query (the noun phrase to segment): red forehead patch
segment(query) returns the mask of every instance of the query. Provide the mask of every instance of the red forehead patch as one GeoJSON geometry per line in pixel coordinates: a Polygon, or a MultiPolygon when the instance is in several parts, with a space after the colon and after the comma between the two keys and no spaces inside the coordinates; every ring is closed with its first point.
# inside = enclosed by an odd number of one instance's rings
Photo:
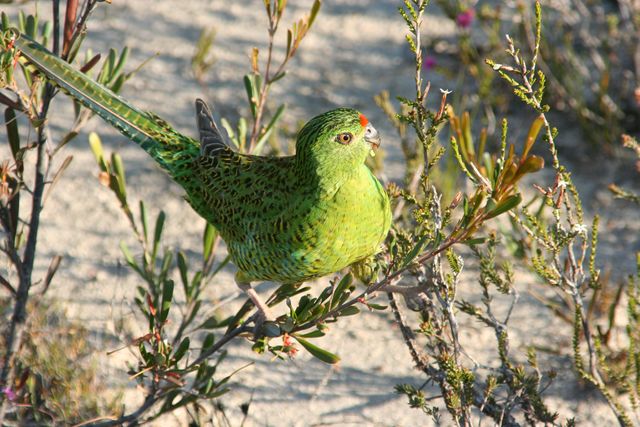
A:
{"type": "Polygon", "coordinates": [[[362,114],[359,114],[359,116],[360,124],[364,127],[369,123],[368,119],[362,114]]]}

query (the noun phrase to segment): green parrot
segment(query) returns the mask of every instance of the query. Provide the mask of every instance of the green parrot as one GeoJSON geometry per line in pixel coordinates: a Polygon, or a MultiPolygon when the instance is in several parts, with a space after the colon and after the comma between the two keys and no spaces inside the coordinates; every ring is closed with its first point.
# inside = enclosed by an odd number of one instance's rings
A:
{"type": "Polygon", "coordinates": [[[200,136],[199,141],[177,132],[166,122],[152,113],[141,111],[25,36],[20,34],[14,45],[26,60],[56,84],[144,149],[186,191],[186,199],[195,211],[219,231],[238,270],[235,279],[239,287],[246,292],[266,320],[274,318],[251,286],[252,281],[273,281],[283,283],[296,283],[327,275],[369,258],[378,251],[390,228],[391,218],[389,199],[383,187],[365,164],[366,157],[381,144],[379,134],[363,114],[351,108],[338,108],[314,117],[298,132],[295,156],[275,157],[248,155],[235,152],[227,145],[206,104],[201,100],[196,101],[197,120],[200,136]]]}

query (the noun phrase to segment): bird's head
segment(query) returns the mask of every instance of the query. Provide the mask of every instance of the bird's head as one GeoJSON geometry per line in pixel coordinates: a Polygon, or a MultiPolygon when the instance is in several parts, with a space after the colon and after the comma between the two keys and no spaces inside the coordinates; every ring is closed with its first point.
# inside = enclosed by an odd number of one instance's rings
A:
{"type": "Polygon", "coordinates": [[[327,112],[313,118],[299,132],[296,145],[296,158],[307,168],[314,168],[317,173],[326,173],[330,171],[337,173],[345,173],[363,165],[368,155],[375,152],[379,146],[381,141],[377,131],[363,114],[353,109],[345,108],[339,108],[327,112]]]}

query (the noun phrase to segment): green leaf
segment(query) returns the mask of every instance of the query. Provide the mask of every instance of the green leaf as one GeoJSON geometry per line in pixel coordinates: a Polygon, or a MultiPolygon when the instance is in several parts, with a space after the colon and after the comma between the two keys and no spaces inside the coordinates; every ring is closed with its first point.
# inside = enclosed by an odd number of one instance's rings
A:
{"type": "Polygon", "coordinates": [[[258,91],[256,85],[255,74],[248,74],[244,76],[243,80],[252,115],[255,120],[257,113],[258,91]]]}
{"type": "Polygon", "coordinates": [[[181,342],[178,347],[175,351],[173,356],[174,360],[175,364],[176,363],[182,359],[188,349],[189,349],[190,341],[189,337],[185,337],[181,342]]]}
{"type": "Polygon", "coordinates": [[[523,175],[536,172],[540,170],[544,167],[544,158],[534,155],[527,158],[523,163],[519,165],[515,177],[519,179],[523,175]]]}
{"type": "Polygon", "coordinates": [[[300,337],[296,335],[292,336],[311,354],[315,357],[324,362],[330,364],[335,364],[339,362],[340,358],[336,355],[311,343],[300,337]]]}
{"type": "Polygon", "coordinates": [[[222,126],[226,131],[231,141],[236,147],[237,148],[239,148],[239,142],[237,137],[231,124],[224,118],[221,119],[221,124],[222,126]]]}
{"type": "Polygon", "coordinates": [[[471,246],[483,244],[487,241],[487,238],[486,237],[482,237],[480,238],[475,238],[469,239],[462,241],[462,243],[471,246]]]}
{"type": "Polygon", "coordinates": [[[423,250],[427,244],[429,240],[429,235],[424,235],[420,239],[414,246],[409,253],[405,256],[400,264],[402,268],[410,264],[419,254],[423,250]]]}
{"type": "Polygon", "coordinates": [[[217,316],[213,315],[205,320],[201,325],[199,325],[197,329],[212,329],[216,328],[221,327],[221,322],[218,320],[217,316]]]}
{"type": "Polygon", "coordinates": [[[33,39],[36,39],[37,19],[32,15],[27,16],[25,32],[27,36],[33,39]]]}
{"type": "Polygon", "coordinates": [[[214,276],[226,266],[231,260],[231,256],[228,254],[218,265],[211,273],[210,276],[214,276]]]}
{"type": "Polygon", "coordinates": [[[244,117],[240,117],[238,121],[238,146],[243,148],[246,144],[247,132],[248,131],[247,122],[245,118],[244,117]]]}
{"type": "Polygon", "coordinates": [[[107,172],[107,167],[106,163],[104,159],[104,153],[99,135],[95,132],[91,132],[88,139],[90,147],[93,153],[97,163],[103,172],[107,172]]]}
{"type": "Polygon", "coordinates": [[[325,336],[325,333],[319,330],[317,330],[307,333],[298,335],[299,337],[308,338],[319,338],[325,336]]]}
{"type": "Polygon", "coordinates": [[[160,272],[159,277],[160,281],[164,281],[168,274],[171,267],[171,265],[173,257],[173,253],[170,251],[165,251],[162,259],[160,272]]]}
{"type": "Polygon", "coordinates": [[[86,31],[83,31],[79,33],[79,34],[74,40],[69,50],[69,52],[67,56],[67,62],[72,63],[77,55],[82,44],[85,38],[87,33],[86,31]]]}
{"type": "Polygon", "coordinates": [[[212,254],[213,246],[218,233],[214,226],[207,222],[205,228],[203,235],[203,256],[204,260],[208,260],[212,254]]]}
{"type": "Polygon", "coordinates": [[[100,84],[107,85],[111,80],[112,72],[115,67],[116,57],[116,52],[114,48],[110,48],[109,53],[97,80],[100,84]]]}
{"type": "Polygon", "coordinates": [[[1,30],[4,31],[6,31],[11,27],[9,19],[7,14],[3,11],[0,15],[0,21],[2,26],[1,30]]]}
{"type": "Polygon", "coordinates": [[[356,315],[360,313],[360,309],[353,305],[345,308],[339,312],[338,312],[337,316],[341,317],[348,316],[356,315]]]}
{"type": "Polygon", "coordinates": [[[315,0],[310,12],[308,24],[308,28],[312,28],[311,27],[318,13],[321,6],[321,1],[319,0],[315,0]]]}
{"type": "Polygon", "coordinates": [[[157,255],[158,249],[160,243],[166,216],[164,211],[160,211],[160,212],[157,218],[154,232],[154,236],[152,252],[152,260],[155,260],[157,255]]]}
{"type": "Polygon", "coordinates": [[[288,71],[284,70],[282,71],[271,78],[270,82],[271,84],[276,82],[286,76],[287,72],[288,71]]]}
{"type": "Polygon", "coordinates": [[[190,325],[196,316],[199,311],[202,304],[202,300],[197,300],[193,306],[193,308],[190,312],[187,318],[185,323],[186,325],[190,325]]]}
{"type": "Polygon", "coordinates": [[[334,308],[340,300],[341,297],[346,290],[352,285],[353,281],[353,275],[350,271],[349,273],[342,277],[342,278],[336,287],[333,293],[330,305],[331,308],[334,308]]]}
{"type": "Polygon", "coordinates": [[[162,297],[162,302],[160,314],[159,318],[160,322],[165,322],[168,317],[171,305],[173,295],[174,285],[174,281],[169,279],[164,282],[162,297]]]}
{"type": "Polygon", "coordinates": [[[139,275],[146,280],[147,276],[143,270],[138,266],[130,251],[128,247],[123,240],[120,244],[120,248],[123,254],[128,265],[139,275]]]}
{"type": "Polygon", "coordinates": [[[125,258],[126,262],[130,265],[135,265],[135,262],[133,257],[128,247],[124,241],[123,240],[120,244],[120,248],[125,258]]]}
{"type": "Polygon", "coordinates": [[[544,116],[540,115],[533,121],[528,132],[527,137],[522,155],[522,158],[526,158],[529,152],[536,140],[539,133],[541,129],[544,125],[544,116]]]}
{"type": "Polygon", "coordinates": [[[18,29],[22,32],[24,33],[25,32],[26,22],[26,17],[23,10],[20,10],[18,14],[18,29]]]}
{"type": "Polygon", "coordinates": [[[146,207],[143,200],[140,200],[139,202],[140,220],[142,225],[143,233],[143,237],[146,243],[148,240],[148,216],[146,211],[146,207]]]}
{"type": "Polygon", "coordinates": [[[205,353],[214,345],[215,341],[215,335],[212,333],[208,333],[205,338],[203,342],[201,351],[201,355],[205,353]]]}
{"type": "Polygon", "coordinates": [[[42,44],[43,46],[47,46],[52,33],[53,27],[52,23],[50,21],[46,21],[43,26],[41,32],[42,40],[42,44]]]}
{"type": "Polygon", "coordinates": [[[179,250],[177,260],[177,264],[185,293],[188,299],[190,298],[189,285],[187,260],[183,252],[179,250]]]}
{"type": "Polygon", "coordinates": [[[122,86],[127,79],[128,79],[127,75],[121,74],[123,75],[118,76],[114,83],[113,83],[110,88],[114,93],[118,93],[122,87],[122,86]]]}
{"type": "Polygon", "coordinates": [[[503,201],[499,203],[491,210],[487,214],[487,219],[496,217],[501,214],[510,210],[522,202],[522,197],[520,193],[509,197],[503,201]]]}
{"type": "Polygon", "coordinates": [[[291,30],[289,28],[287,31],[287,36],[286,55],[284,56],[288,57],[291,51],[293,36],[293,34],[291,30]]]}
{"type": "Polygon", "coordinates": [[[112,153],[111,159],[111,163],[114,173],[117,178],[117,187],[118,197],[125,201],[126,201],[126,178],[125,171],[123,163],[120,155],[116,153],[112,153]]]}
{"type": "Polygon", "coordinates": [[[280,105],[276,112],[268,124],[264,129],[262,135],[253,150],[252,154],[260,154],[262,148],[270,136],[276,125],[280,119],[285,109],[285,104],[280,105]]]}
{"type": "Polygon", "coordinates": [[[112,75],[111,81],[120,76],[121,73],[124,66],[127,61],[129,54],[129,47],[125,46],[122,51],[119,57],[118,61],[113,70],[112,75]]]}

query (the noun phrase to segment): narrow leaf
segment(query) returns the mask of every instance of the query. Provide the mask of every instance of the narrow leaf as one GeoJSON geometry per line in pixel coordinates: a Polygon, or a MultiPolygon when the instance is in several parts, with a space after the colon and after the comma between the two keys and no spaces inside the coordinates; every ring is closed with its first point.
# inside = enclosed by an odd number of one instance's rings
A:
{"type": "Polygon", "coordinates": [[[49,287],[53,278],[59,267],[62,257],[63,256],[57,255],[52,258],[52,259],[48,268],[44,281],[44,285],[41,294],[45,294],[49,287]]]}
{"type": "Polygon", "coordinates": [[[152,259],[155,260],[158,252],[159,243],[160,243],[166,216],[164,211],[160,211],[160,212],[157,218],[155,227],[153,244],[152,255],[152,259]]]}
{"type": "Polygon", "coordinates": [[[280,105],[276,112],[268,124],[264,129],[261,137],[258,141],[252,153],[253,154],[260,154],[262,148],[267,141],[276,125],[280,119],[285,109],[285,104],[280,105]]]}
{"type": "Polygon", "coordinates": [[[115,66],[112,73],[112,78],[111,82],[115,78],[119,77],[121,74],[124,66],[127,61],[129,54],[129,49],[126,45],[122,50],[115,66]]]}
{"type": "Polygon", "coordinates": [[[173,357],[175,363],[176,363],[182,359],[188,349],[189,349],[190,341],[189,337],[185,337],[181,342],[178,347],[175,351],[173,357]]]}
{"type": "Polygon", "coordinates": [[[117,187],[118,195],[123,201],[126,200],[126,178],[125,171],[123,163],[120,155],[116,153],[112,153],[111,160],[112,167],[117,179],[118,189],[117,187]]]}
{"type": "Polygon", "coordinates": [[[142,225],[143,234],[143,238],[145,242],[148,242],[148,216],[146,211],[146,207],[143,200],[140,200],[139,203],[140,221],[142,225]]]}
{"type": "Polygon", "coordinates": [[[105,172],[108,170],[106,162],[104,158],[104,153],[99,135],[95,132],[91,132],[89,135],[89,144],[97,163],[102,171],[105,172]]]}
{"type": "Polygon", "coordinates": [[[420,238],[420,239],[414,246],[411,250],[403,259],[401,263],[401,268],[410,264],[419,254],[423,250],[427,244],[429,240],[428,236],[426,235],[420,238]]]}
{"type": "Polygon", "coordinates": [[[544,116],[540,115],[533,121],[528,132],[527,137],[522,155],[522,159],[526,158],[529,152],[536,140],[539,133],[541,129],[544,125],[544,116]]]}
{"type": "Polygon", "coordinates": [[[313,344],[298,336],[294,335],[293,337],[311,354],[315,357],[324,362],[330,364],[334,364],[339,362],[340,358],[336,355],[313,344]]]}
{"type": "Polygon", "coordinates": [[[185,294],[189,297],[189,289],[188,270],[186,257],[182,251],[179,251],[178,254],[177,263],[180,275],[184,290],[185,290],[185,294]]]}
{"type": "Polygon", "coordinates": [[[337,316],[342,317],[356,315],[360,313],[360,309],[353,305],[345,308],[338,313],[337,316]]]}
{"type": "Polygon", "coordinates": [[[307,333],[298,335],[299,337],[308,338],[319,338],[325,336],[325,333],[319,330],[317,330],[307,333]]]}
{"type": "Polygon", "coordinates": [[[47,188],[46,192],[44,196],[43,203],[44,204],[48,198],[49,195],[55,187],[63,173],[67,169],[71,162],[74,156],[69,155],[71,156],[67,156],[61,165],[55,173],[48,188],[47,188]]]}
{"type": "Polygon", "coordinates": [[[313,24],[321,6],[321,0],[315,0],[310,13],[308,23],[308,28],[311,28],[312,24],[313,24]]]}
{"type": "Polygon", "coordinates": [[[252,75],[247,75],[244,76],[243,80],[248,99],[252,115],[255,120],[257,113],[257,90],[255,86],[255,81],[252,75]]]}
{"type": "Polygon", "coordinates": [[[164,282],[162,298],[162,302],[159,320],[162,322],[166,321],[170,310],[172,299],[174,287],[174,283],[171,279],[164,282]]]}
{"type": "Polygon", "coordinates": [[[203,259],[208,260],[212,254],[214,242],[216,237],[218,233],[214,226],[207,222],[205,228],[203,235],[203,259]]]}
{"type": "Polygon", "coordinates": [[[353,274],[350,272],[344,276],[340,281],[336,287],[333,293],[330,305],[332,308],[336,306],[342,295],[353,283],[353,274]]]}
{"type": "Polygon", "coordinates": [[[101,58],[101,54],[97,54],[94,56],[81,67],[80,70],[83,73],[87,73],[98,63],[101,58]]]}
{"type": "Polygon", "coordinates": [[[519,193],[509,197],[503,201],[497,204],[492,210],[487,213],[487,219],[495,217],[501,214],[510,210],[522,202],[522,197],[520,193],[519,193]]]}

